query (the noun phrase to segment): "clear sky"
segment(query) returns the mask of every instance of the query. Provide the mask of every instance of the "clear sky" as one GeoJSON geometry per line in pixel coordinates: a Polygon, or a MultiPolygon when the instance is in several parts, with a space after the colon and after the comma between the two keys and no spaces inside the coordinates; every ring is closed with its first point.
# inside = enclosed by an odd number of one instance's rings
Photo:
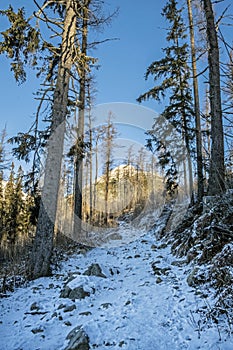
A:
{"type": "MultiPolygon", "coordinates": [[[[136,103],[136,99],[140,93],[144,92],[148,86],[144,81],[144,75],[146,68],[155,58],[159,58],[163,44],[164,35],[165,31],[160,28],[162,21],[160,14],[164,1],[160,1],[148,0],[145,2],[130,0],[106,0],[106,7],[110,10],[119,7],[119,15],[113,19],[112,24],[105,28],[104,32],[98,35],[98,39],[113,38],[119,38],[119,40],[111,41],[100,45],[92,54],[99,59],[100,69],[95,73],[96,87],[97,91],[96,98],[96,103],[121,102],[125,102],[136,103]]],[[[9,136],[16,134],[19,131],[26,131],[32,122],[37,103],[33,98],[33,94],[39,86],[39,82],[34,76],[34,71],[28,72],[28,81],[19,86],[15,83],[10,67],[9,63],[5,57],[0,56],[1,73],[0,94],[1,107],[0,110],[0,130],[7,124],[7,132],[9,136]]],[[[8,4],[12,4],[14,8],[24,6],[29,9],[32,5],[27,5],[27,1],[20,0],[4,1],[4,8],[8,7],[8,4]]],[[[6,22],[0,17],[0,30],[3,29],[6,22]]]]}
{"type": "MultiPolygon", "coordinates": [[[[100,69],[95,73],[96,86],[97,92],[96,99],[96,103],[122,102],[136,103],[136,99],[140,94],[152,86],[152,82],[144,82],[144,76],[145,70],[152,61],[162,57],[162,47],[166,47],[165,36],[166,35],[164,18],[161,15],[161,8],[167,3],[163,0],[148,0],[144,1],[126,0],[106,0],[106,6],[110,11],[119,6],[119,15],[113,19],[112,24],[105,29],[103,33],[99,35],[98,39],[113,38],[119,38],[119,40],[111,41],[100,45],[92,54],[99,59],[100,69]]],[[[7,132],[9,136],[15,135],[19,131],[26,131],[31,123],[36,109],[37,103],[33,98],[33,93],[35,93],[39,86],[39,81],[35,78],[33,70],[28,73],[28,81],[18,87],[15,82],[10,67],[9,63],[5,57],[0,56],[1,73],[0,94],[0,130],[7,124],[7,132]]],[[[7,7],[10,3],[15,8],[25,6],[29,11],[32,6],[32,2],[23,0],[4,0],[0,8],[7,7]]],[[[158,113],[161,106],[153,101],[144,105],[155,109],[158,113]]],[[[0,19],[0,30],[2,30],[6,24],[1,16],[0,19]]],[[[233,0],[225,0],[224,7],[233,0]]],[[[186,3],[181,0],[180,3],[186,3]]]]}

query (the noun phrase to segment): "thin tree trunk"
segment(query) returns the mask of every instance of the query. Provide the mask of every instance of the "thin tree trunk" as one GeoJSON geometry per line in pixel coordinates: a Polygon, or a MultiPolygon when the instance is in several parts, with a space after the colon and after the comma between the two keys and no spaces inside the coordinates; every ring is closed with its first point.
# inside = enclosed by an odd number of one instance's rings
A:
{"type": "MultiPolygon", "coordinates": [[[[188,131],[187,120],[185,111],[182,111],[183,116],[183,127],[184,129],[183,134],[185,145],[187,152],[188,171],[188,179],[189,183],[188,185],[189,191],[189,195],[192,203],[193,201],[193,173],[192,166],[191,153],[189,139],[188,135],[188,131]]],[[[181,91],[182,96],[183,95],[183,91],[181,91]]],[[[185,160],[184,161],[185,163],[185,160]]]]}
{"type": "Polygon", "coordinates": [[[92,157],[92,132],[90,129],[90,143],[91,147],[90,152],[90,176],[89,183],[90,191],[89,195],[90,194],[89,198],[90,206],[90,214],[89,212],[90,216],[89,220],[90,224],[92,222],[93,210],[93,187],[92,178],[93,174],[92,169],[93,164],[92,157]]]}
{"type": "Polygon", "coordinates": [[[225,179],[224,156],[224,140],[223,131],[222,114],[221,103],[220,80],[219,51],[217,35],[212,4],[210,0],[203,0],[207,29],[206,27],[207,34],[207,38],[209,46],[208,55],[209,70],[210,102],[211,128],[211,156],[209,180],[209,187],[208,191],[209,195],[219,195],[225,191],[225,179]]]}
{"type": "Polygon", "coordinates": [[[202,149],[202,142],[201,127],[200,108],[199,99],[198,82],[197,75],[195,45],[194,29],[193,22],[192,7],[191,0],[187,0],[188,11],[189,19],[190,37],[191,47],[192,65],[193,77],[194,104],[195,112],[196,136],[196,141],[197,163],[197,170],[198,186],[197,197],[199,202],[201,201],[204,194],[203,170],[202,149]]]}
{"type": "Polygon", "coordinates": [[[73,61],[72,57],[73,55],[74,42],[76,31],[76,12],[73,6],[73,0],[67,0],[66,11],[62,37],[61,54],[54,96],[52,115],[51,137],[48,143],[45,170],[44,183],[38,221],[31,259],[28,272],[29,278],[34,279],[44,276],[50,275],[50,264],[53,247],[54,233],[54,228],[56,217],[58,195],[60,180],[64,141],[66,116],[67,112],[70,72],[73,61]]]}
{"type": "MultiPolygon", "coordinates": [[[[191,156],[190,143],[188,132],[188,128],[187,121],[186,111],[184,107],[182,107],[181,114],[183,125],[182,124],[183,130],[183,136],[187,153],[188,169],[189,179],[188,177],[189,183],[189,193],[191,201],[192,203],[193,201],[193,173],[191,156]]],[[[180,72],[179,76],[180,88],[181,99],[183,102],[185,93],[184,93],[182,77],[181,68],[180,66],[180,72]]],[[[178,38],[176,38],[176,42],[177,48],[179,47],[178,38]]]]}
{"type": "MultiPolygon", "coordinates": [[[[84,139],[84,123],[85,109],[85,105],[86,73],[86,64],[85,59],[87,51],[88,14],[90,0],[89,0],[84,3],[83,12],[82,35],[82,48],[81,48],[83,59],[82,66],[80,72],[79,100],[78,119],[78,141],[81,145],[82,150],[84,139]]],[[[74,196],[74,238],[78,239],[81,234],[82,226],[82,197],[83,175],[83,159],[82,155],[78,154],[76,158],[75,165],[75,173],[74,196]]]]}
{"type": "Polygon", "coordinates": [[[186,157],[183,161],[183,165],[184,177],[184,190],[186,197],[188,194],[188,189],[187,176],[187,172],[186,161],[186,157]]]}
{"type": "Polygon", "coordinates": [[[96,213],[97,211],[97,188],[98,172],[98,135],[97,137],[95,151],[95,174],[94,191],[94,207],[96,213]]]}
{"type": "Polygon", "coordinates": [[[104,221],[107,226],[108,222],[108,201],[109,189],[110,171],[110,166],[111,158],[110,160],[111,154],[111,139],[110,130],[111,126],[110,121],[109,119],[109,123],[107,127],[107,136],[106,155],[106,171],[105,190],[105,214],[104,221]]]}
{"type": "Polygon", "coordinates": [[[90,188],[89,197],[89,208],[90,206],[89,215],[89,222],[91,225],[93,213],[93,180],[92,182],[93,171],[92,166],[93,168],[93,143],[93,134],[92,127],[91,108],[91,101],[90,90],[90,86],[88,86],[88,91],[89,107],[89,111],[88,115],[89,123],[88,127],[89,129],[89,141],[90,145],[89,150],[90,158],[89,156],[90,169],[89,188],[90,188]]]}

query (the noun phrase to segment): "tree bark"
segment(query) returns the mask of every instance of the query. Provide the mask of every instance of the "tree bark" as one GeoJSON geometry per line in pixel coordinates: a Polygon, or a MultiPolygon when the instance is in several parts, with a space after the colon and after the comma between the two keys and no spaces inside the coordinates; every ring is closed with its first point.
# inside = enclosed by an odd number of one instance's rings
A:
{"type": "Polygon", "coordinates": [[[209,179],[209,184],[208,195],[221,195],[225,190],[225,179],[224,156],[224,141],[222,117],[220,82],[219,52],[218,42],[214,16],[212,5],[210,0],[203,0],[206,23],[207,39],[209,46],[208,54],[209,72],[209,91],[211,123],[211,157],[209,179]]]}
{"type": "Polygon", "coordinates": [[[74,42],[76,33],[76,13],[73,0],[67,0],[66,5],[66,13],[63,26],[61,53],[56,84],[53,103],[52,116],[51,136],[48,143],[45,170],[44,183],[37,227],[30,264],[28,274],[30,279],[35,279],[43,276],[47,276],[51,273],[50,269],[50,265],[53,247],[54,233],[54,227],[56,218],[58,194],[59,189],[63,154],[65,127],[67,112],[69,84],[70,78],[70,72],[73,61],[74,42]]]}
{"type": "Polygon", "coordinates": [[[187,0],[188,11],[189,21],[190,36],[191,50],[192,63],[193,79],[194,104],[195,113],[196,139],[197,166],[197,173],[198,185],[197,198],[200,203],[204,194],[204,189],[203,170],[202,147],[201,123],[200,112],[199,94],[197,74],[196,61],[196,56],[194,30],[193,22],[192,7],[191,0],[187,0]]]}
{"type": "MultiPolygon", "coordinates": [[[[88,15],[90,0],[84,2],[82,14],[83,18],[82,27],[82,46],[81,50],[83,61],[81,65],[80,74],[80,82],[78,116],[78,142],[81,142],[81,148],[84,141],[84,119],[85,115],[86,77],[86,64],[85,59],[87,51],[87,45],[88,23],[88,15]]],[[[83,200],[82,197],[83,175],[83,156],[78,154],[76,158],[75,165],[75,173],[74,196],[74,238],[77,240],[81,234],[82,226],[82,204],[83,200]]]]}

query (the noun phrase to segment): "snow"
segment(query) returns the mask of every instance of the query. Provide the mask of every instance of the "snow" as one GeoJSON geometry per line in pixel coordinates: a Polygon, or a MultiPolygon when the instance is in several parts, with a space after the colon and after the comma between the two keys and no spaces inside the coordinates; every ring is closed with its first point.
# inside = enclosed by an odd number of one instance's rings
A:
{"type": "MultiPolygon", "coordinates": [[[[1,300],[0,313],[0,350],[64,350],[68,343],[66,337],[71,330],[81,324],[90,339],[90,349],[167,350],[197,349],[206,350],[233,350],[233,341],[220,325],[205,327],[201,320],[200,310],[212,303],[211,294],[205,299],[201,297],[199,291],[188,286],[186,280],[191,267],[176,259],[170,252],[170,247],[156,241],[155,235],[151,232],[143,235],[138,234],[135,241],[117,246],[104,248],[96,247],[84,254],[77,254],[70,257],[61,264],[61,268],[48,278],[41,278],[17,289],[6,298],[1,300]],[[70,288],[82,285],[91,295],[83,299],[74,301],[67,298],[60,298],[61,290],[67,282],[70,288]],[[82,275],[92,263],[98,263],[107,278],[82,275]],[[74,310],[66,312],[64,306],[76,305],[74,310]],[[158,274],[153,271],[152,264],[156,267],[158,274]],[[72,275],[72,280],[68,281],[72,275]]],[[[121,228],[123,238],[128,231],[124,232],[124,224],[121,228]]]]}

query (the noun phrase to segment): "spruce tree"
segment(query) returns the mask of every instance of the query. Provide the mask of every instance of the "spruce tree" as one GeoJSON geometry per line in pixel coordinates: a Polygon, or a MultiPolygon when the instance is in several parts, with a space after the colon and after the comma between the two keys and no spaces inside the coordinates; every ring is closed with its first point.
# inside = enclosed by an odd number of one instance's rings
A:
{"type": "Polygon", "coordinates": [[[10,248],[8,249],[12,252],[15,245],[16,239],[16,231],[17,225],[16,221],[17,215],[17,203],[15,200],[15,185],[14,180],[15,182],[14,175],[15,177],[14,167],[14,163],[12,163],[9,178],[6,184],[4,194],[5,199],[4,202],[4,233],[3,237],[4,245],[10,248]]]}
{"type": "Polygon", "coordinates": [[[2,239],[4,224],[4,215],[5,217],[4,208],[5,208],[4,201],[4,197],[3,180],[3,173],[4,172],[0,171],[0,244],[2,240],[2,239]]]}
{"type": "MultiPolygon", "coordinates": [[[[182,17],[182,9],[178,9],[178,4],[176,0],[169,0],[163,9],[162,14],[169,23],[169,27],[166,39],[170,45],[163,49],[164,55],[162,59],[153,62],[148,68],[144,77],[147,79],[151,76],[158,84],[140,96],[136,101],[141,102],[150,99],[154,99],[160,102],[164,97],[169,97],[169,103],[162,113],[163,118],[169,121],[173,126],[182,136],[186,148],[189,171],[189,177],[190,195],[192,195],[193,185],[191,156],[192,150],[191,145],[194,135],[192,126],[193,114],[194,116],[192,96],[189,82],[190,76],[190,68],[188,62],[189,56],[186,29],[182,17]]],[[[164,129],[166,134],[167,128],[164,129]]]]}
{"type": "Polygon", "coordinates": [[[105,181],[104,188],[105,186],[104,195],[105,206],[104,211],[105,213],[104,218],[104,224],[108,226],[109,214],[109,198],[110,176],[110,171],[112,170],[113,160],[113,155],[114,141],[117,135],[117,131],[112,119],[112,116],[111,111],[108,116],[107,124],[104,126],[105,132],[105,133],[103,141],[103,160],[104,164],[103,169],[105,177],[105,181]]]}
{"type": "Polygon", "coordinates": [[[17,173],[15,181],[15,186],[14,197],[16,209],[16,215],[15,219],[16,229],[16,235],[17,243],[22,242],[26,238],[27,234],[24,221],[25,207],[25,200],[23,190],[23,171],[21,166],[20,166],[17,173]]]}

